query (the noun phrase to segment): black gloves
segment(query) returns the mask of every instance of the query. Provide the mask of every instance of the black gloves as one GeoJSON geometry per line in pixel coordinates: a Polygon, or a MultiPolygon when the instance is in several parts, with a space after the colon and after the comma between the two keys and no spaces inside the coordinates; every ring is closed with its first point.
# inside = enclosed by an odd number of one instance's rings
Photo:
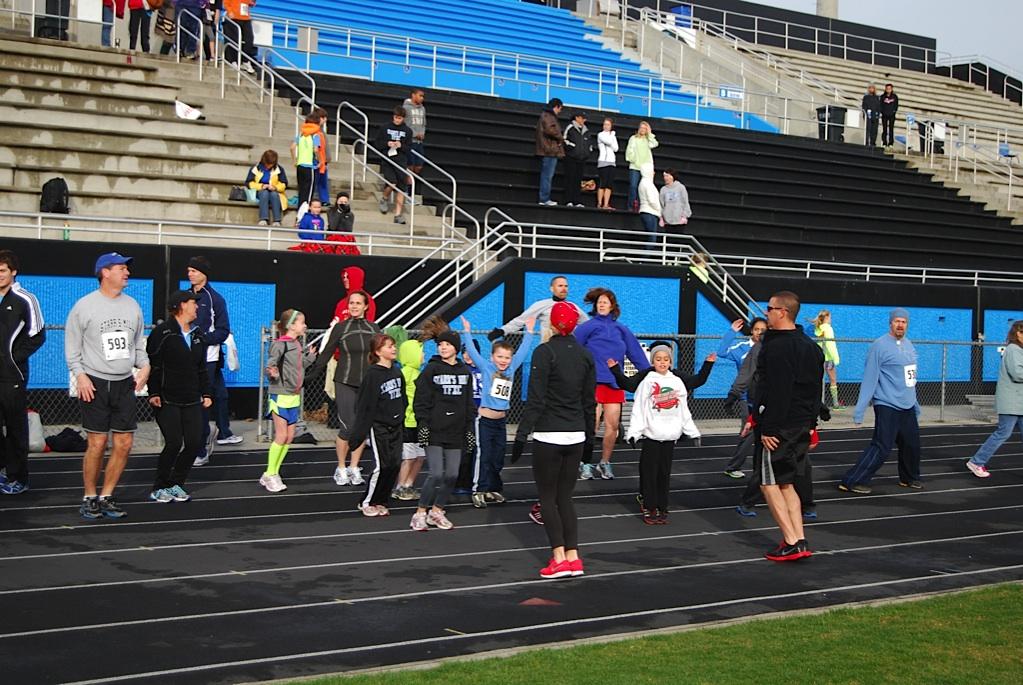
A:
{"type": "Polygon", "coordinates": [[[425,448],[429,445],[430,433],[429,427],[424,425],[419,425],[417,431],[417,440],[419,445],[425,448]]]}
{"type": "Polygon", "coordinates": [[[692,439],[692,446],[695,447],[702,447],[702,437],[697,437],[692,439]]]}
{"type": "Polygon", "coordinates": [[[526,441],[523,437],[523,439],[516,438],[513,444],[511,456],[511,463],[516,463],[522,457],[526,441]]]}
{"type": "Polygon", "coordinates": [[[580,463],[587,464],[593,464],[593,459],[592,455],[594,448],[595,441],[593,437],[585,439],[583,444],[582,453],[580,459],[580,463]]]}
{"type": "Polygon", "coordinates": [[[477,445],[476,434],[471,430],[467,430],[465,434],[465,441],[466,451],[469,453],[475,453],[477,445]]]}
{"type": "Polygon", "coordinates": [[[504,336],[504,332],[502,328],[498,327],[493,329],[488,333],[487,337],[491,342],[495,341],[504,336]]]}
{"type": "Polygon", "coordinates": [[[734,415],[738,415],[737,410],[738,404],[741,398],[737,395],[729,393],[725,400],[724,408],[727,413],[734,415]]]}
{"type": "Polygon", "coordinates": [[[626,442],[630,447],[634,448],[637,446],[637,442],[638,442],[636,437],[630,437],[626,439],[626,442]]]}
{"type": "Polygon", "coordinates": [[[820,419],[825,422],[830,421],[832,417],[830,410],[826,405],[822,403],[821,408],[819,414],[820,419]]]}

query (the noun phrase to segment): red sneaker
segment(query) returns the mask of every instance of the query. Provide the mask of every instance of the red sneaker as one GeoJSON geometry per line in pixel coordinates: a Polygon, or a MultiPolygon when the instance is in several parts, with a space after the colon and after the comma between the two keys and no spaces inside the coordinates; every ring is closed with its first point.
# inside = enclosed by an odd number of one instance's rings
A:
{"type": "Polygon", "coordinates": [[[575,577],[584,575],[584,568],[583,563],[581,559],[576,559],[576,560],[568,562],[571,570],[571,576],[575,577]]]}
{"type": "Polygon", "coordinates": [[[540,577],[544,579],[556,579],[571,576],[572,572],[571,564],[567,560],[559,562],[553,559],[551,559],[547,567],[540,570],[540,577]]]}
{"type": "Polygon", "coordinates": [[[535,503],[532,507],[529,513],[529,518],[535,523],[539,525],[544,525],[541,511],[541,507],[539,503],[535,503]]]}

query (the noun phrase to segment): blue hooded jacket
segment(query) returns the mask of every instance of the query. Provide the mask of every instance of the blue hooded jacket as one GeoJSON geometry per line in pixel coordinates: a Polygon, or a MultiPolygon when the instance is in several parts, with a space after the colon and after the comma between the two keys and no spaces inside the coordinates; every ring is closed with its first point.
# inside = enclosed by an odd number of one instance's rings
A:
{"type": "Polygon", "coordinates": [[[591,319],[579,325],[575,330],[574,335],[578,342],[590,351],[595,361],[597,383],[606,384],[618,389],[613,375],[606,365],[606,359],[613,359],[622,365],[626,356],[640,372],[651,366],[643,349],[631,331],[609,315],[594,314],[591,319]]]}

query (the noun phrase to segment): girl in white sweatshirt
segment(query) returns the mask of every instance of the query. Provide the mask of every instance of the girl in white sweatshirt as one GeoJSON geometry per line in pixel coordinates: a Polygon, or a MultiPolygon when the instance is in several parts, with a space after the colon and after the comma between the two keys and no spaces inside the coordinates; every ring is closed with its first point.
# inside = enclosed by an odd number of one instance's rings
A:
{"type": "Polygon", "coordinates": [[[692,417],[687,402],[690,391],[704,384],[716,359],[716,354],[708,356],[698,374],[689,376],[671,368],[671,349],[667,344],[658,342],[651,345],[651,369],[626,379],[617,366],[607,362],[620,386],[634,392],[634,403],[625,439],[631,443],[642,441],[640,460],[640,485],[643,519],[646,524],[667,524],[667,505],[672,458],[675,442],[684,435],[689,438],[700,439],[700,433],[692,417]]]}

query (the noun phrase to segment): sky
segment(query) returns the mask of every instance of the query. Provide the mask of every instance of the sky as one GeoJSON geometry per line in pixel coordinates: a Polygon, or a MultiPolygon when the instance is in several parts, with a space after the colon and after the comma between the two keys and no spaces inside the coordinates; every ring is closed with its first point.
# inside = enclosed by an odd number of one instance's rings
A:
{"type": "MultiPolygon", "coordinates": [[[[1023,39],[1019,33],[1023,24],[1023,0],[838,0],[838,19],[936,38],[938,50],[957,56],[978,54],[987,55],[1013,68],[1016,75],[1023,75],[1023,39]]],[[[816,14],[816,0],[751,0],[759,4],[816,14]]]]}

